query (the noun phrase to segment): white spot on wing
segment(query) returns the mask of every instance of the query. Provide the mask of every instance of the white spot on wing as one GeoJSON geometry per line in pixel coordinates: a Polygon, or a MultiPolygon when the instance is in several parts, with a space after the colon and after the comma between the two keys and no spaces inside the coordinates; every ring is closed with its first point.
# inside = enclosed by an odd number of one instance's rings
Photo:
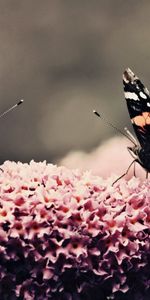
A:
{"type": "Polygon", "coordinates": [[[150,102],[147,102],[147,106],[150,107],[150,102]]]}
{"type": "Polygon", "coordinates": [[[125,92],[125,98],[127,99],[131,99],[132,101],[132,99],[136,101],[137,100],[139,100],[138,95],[136,93],[132,92],[125,92]]]}
{"type": "Polygon", "coordinates": [[[142,91],[139,93],[140,95],[143,99],[147,99],[147,97],[142,91]]]}

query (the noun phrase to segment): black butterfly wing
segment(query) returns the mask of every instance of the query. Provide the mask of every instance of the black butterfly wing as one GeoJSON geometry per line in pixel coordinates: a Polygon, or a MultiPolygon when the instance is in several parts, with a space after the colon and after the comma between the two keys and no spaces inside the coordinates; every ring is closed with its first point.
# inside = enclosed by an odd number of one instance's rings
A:
{"type": "Polygon", "coordinates": [[[142,148],[143,148],[149,144],[150,144],[150,97],[149,92],[147,89],[135,74],[134,74],[128,67],[123,74],[124,93],[127,104],[128,109],[132,124],[136,135],[142,148]]]}

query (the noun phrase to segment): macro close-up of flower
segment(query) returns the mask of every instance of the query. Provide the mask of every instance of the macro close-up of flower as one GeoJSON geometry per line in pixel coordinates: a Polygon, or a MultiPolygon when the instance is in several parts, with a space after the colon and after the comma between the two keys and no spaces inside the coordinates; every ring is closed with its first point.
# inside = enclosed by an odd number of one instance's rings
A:
{"type": "Polygon", "coordinates": [[[112,187],[113,177],[105,180],[98,176],[94,176],[88,171],[71,170],[44,162],[38,163],[32,161],[28,164],[7,161],[1,166],[0,179],[0,196],[1,200],[0,207],[0,299],[46,300],[50,299],[61,300],[104,300],[109,299],[122,300],[128,299],[144,300],[150,298],[150,217],[150,208],[149,204],[150,198],[150,184],[148,180],[142,181],[134,176],[128,181],[122,179],[112,187]]]}

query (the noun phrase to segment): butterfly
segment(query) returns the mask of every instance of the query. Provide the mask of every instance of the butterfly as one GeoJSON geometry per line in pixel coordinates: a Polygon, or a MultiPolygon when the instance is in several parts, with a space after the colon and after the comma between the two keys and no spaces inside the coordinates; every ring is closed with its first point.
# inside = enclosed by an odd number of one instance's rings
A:
{"type": "Polygon", "coordinates": [[[125,129],[126,135],[120,130],[110,123],[105,120],[100,114],[95,111],[94,112],[97,116],[103,119],[110,125],[115,129],[125,136],[132,142],[133,146],[127,148],[134,160],[133,160],[124,174],[123,174],[112,183],[115,184],[116,182],[127,174],[131,166],[136,163],[140,164],[146,171],[146,176],[147,178],[150,171],[150,94],[148,90],[139,79],[131,70],[132,69],[128,68],[123,72],[123,79],[124,93],[126,101],[129,114],[137,140],[126,127],[125,129]]]}
{"type": "MultiPolygon", "coordinates": [[[[124,93],[127,105],[128,110],[133,128],[136,135],[137,139],[135,139],[128,129],[125,128],[128,139],[133,143],[133,147],[127,147],[127,148],[131,155],[134,159],[129,166],[125,173],[118,178],[112,183],[114,184],[120,179],[126,175],[133,164],[138,163],[146,170],[146,179],[150,170],[150,95],[148,90],[139,79],[131,70],[132,69],[128,68],[123,72],[123,77],[124,93]]],[[[134,171],[135,174],[135,168],[134,171]]]]}

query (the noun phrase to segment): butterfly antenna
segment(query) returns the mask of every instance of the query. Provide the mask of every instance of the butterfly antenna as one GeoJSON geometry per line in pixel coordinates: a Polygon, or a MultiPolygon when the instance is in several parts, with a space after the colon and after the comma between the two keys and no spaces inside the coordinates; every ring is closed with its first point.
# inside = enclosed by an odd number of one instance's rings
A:
{"type": "MultiPolygon", "coordinates": [[[[131,134],[127,133],[129,134],[127,135],[111,123],[106,120],[104,116],[100,115],[96,110],[93,110],[93,113],[98,117],[102,119],[106,124],[110,126],[122,135],[124,136],[129,140],[136,146],[137,144],[135,139],[133,139],[133,136],[131,139],[131,134]]],[[[127,132],[127,129],[124,130],[127,132]]]]}
{"type": "Polygon", "coordinates": [[[1,118],[11,111],[16,108],[24,102],[24,101],[22,98],[20,101],[11,107],[7,110],[0,114],[0,118],[1,118]]]}

